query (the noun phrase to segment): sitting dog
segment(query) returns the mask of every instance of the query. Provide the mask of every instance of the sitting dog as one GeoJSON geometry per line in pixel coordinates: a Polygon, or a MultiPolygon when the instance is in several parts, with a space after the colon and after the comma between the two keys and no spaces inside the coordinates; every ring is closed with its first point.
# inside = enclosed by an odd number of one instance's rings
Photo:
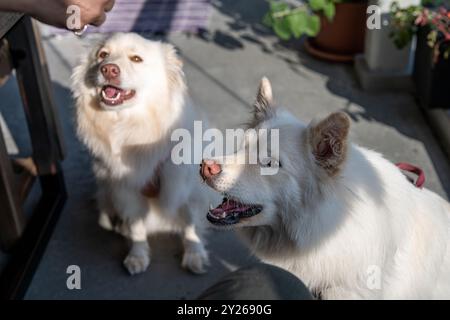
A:
{"type": "Polygon", "coordinates": [[[389,299],[450,298],[450,204],[428,189],[420,189],[410,183],[396,166],[377,153],[348,142],[350,123],[349,116],[341,112],[334,113],[322,120],[304,125],[287,112],[274,106],[271,85],[265,77],[261,82],[254,107],[253,129],[279,129],[279,150],[256,164],[241,164],[247,150],[256,148],[257,140],[246,135],[241,150],[232,155],[236,161],[229,161],[228,156],[204,160],[200,169],[201,175],[208,185],[226,195],[221,204],[208,212],[207,217],[212,224],[222,228],[237,228],[238,232],[258,257],[265,261],[289,270],[303,280],[312,292],[323,299],[389,299]],[[271,167],[279,170],[273,175],[260,175],[260,167],[271,167]]]}
{"type": "Polygon", "coordinates": [[[182,64],[172,45],[145,39],[135,34],[117,33],[106,39],[91,51],[73,73],[73,91],[76,102],[77,133],[94,157],[93,169],[98,183],[98,202],[100,213],[99,223],[107,229],[116,229],[132,241],[131,249],[123,263],[131,275],[145,271],[150,263],[150,250],[147,240],[148,233],[169,229],[181,233],[184,247],[182,266],[195,273],[203,273],[208,262],[208,256],[202,239],[204,230],[208,225],[203,214],[208,207],[212,191],[201,183],[195,165],[175,165],[171,160],[171,152],[174,142],[170,141],[172,131],[177,128],[192,130],[194,121],[202,119],[187,99],[182,64]],[[122,223],[114,226],[116,220],[122,223]]]}

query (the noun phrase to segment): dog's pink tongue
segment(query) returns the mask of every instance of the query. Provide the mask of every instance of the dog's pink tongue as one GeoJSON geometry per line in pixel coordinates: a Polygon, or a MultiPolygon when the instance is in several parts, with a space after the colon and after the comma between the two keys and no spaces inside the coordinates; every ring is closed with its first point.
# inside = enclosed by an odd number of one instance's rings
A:
{"type": "Polygon", "coordinates": [[[233,200],[230,200],[223,202],[220,207],[225,211],[236,208],[237,206],[237,205],[233,200]]]}
{"type": "Polygon", "coordinates": [[[225,201],[216,208],[209,211],[214,215],[223,216],[225,214],[240,212],[244,212],[251,207],[247,205],[241,204],[233,200],[229,200],[225,201]]]}
{"type": "Polygon", "coordinates": [[[229,201],[225,201],[221,206],[221,210],[222,209],[225,211],[244,211],[249,208],[249,206],[242,204],[239,203],[233,200],[227,200],[229,201]]]}
{"type": "Polygon", "coordinates": [[[111,86],[107,86],[109,87],[104,88],[104,91],[106,95],[108,98],[112,98],[115,97],[119,90],[116,88],[111,86]]]}

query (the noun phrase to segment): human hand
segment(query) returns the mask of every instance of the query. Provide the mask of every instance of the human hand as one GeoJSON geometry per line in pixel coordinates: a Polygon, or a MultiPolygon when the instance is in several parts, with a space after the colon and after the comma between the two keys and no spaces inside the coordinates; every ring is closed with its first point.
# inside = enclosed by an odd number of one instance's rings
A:
{"type": "Polygon", "coordinates": [[[106,12],[110,11],[114,5],[114,0],[13,0],[0,0],[0,10],[23,12],[44,23],[61,28],[68,28],[67,20],[69,16],[67,12],[67,8],[72,5],[76,5],[80,10],[80,24],[81,28],[88,24],[99,26],[106,20],[106,12]]]}

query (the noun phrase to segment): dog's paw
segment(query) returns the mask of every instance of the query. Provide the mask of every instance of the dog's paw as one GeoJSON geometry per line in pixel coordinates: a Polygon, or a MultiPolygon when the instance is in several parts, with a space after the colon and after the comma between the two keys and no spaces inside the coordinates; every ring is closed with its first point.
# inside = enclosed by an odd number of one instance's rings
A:
{"type": "Polygon", "coordinates": [[[125,259],[123,263],[125,267],[131,275],[133,275],[141,273],[145,271],[148,267],[150,263],[150,258],[148,254],[142,254],[130,253],[125,259]]]}
{"type": "Polygon", "coordinates": [[[182,267],[187,269],[192,272],[196,274],[203,274],[207,272],[207,268],[210,264],[208,255],[205,249],[196,249],[194,250],[189,250],[184,252],[182,262],[182,267]]]}

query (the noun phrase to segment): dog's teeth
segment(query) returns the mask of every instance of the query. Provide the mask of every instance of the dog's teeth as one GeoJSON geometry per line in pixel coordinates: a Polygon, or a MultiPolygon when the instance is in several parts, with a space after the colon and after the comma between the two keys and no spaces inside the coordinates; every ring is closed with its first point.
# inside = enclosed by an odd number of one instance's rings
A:
{"type": "Polygon", "coordinates": [[[211,210],[215,209],[214,208],[212,204],[209,204],[209,209],[211,210]]]}
{"type": "Polygon", "coordinates": [[[105,100],[116,101],[120,98],[120,92],[116,92],[116,94],[112,97],[108,97],[105,92],[105,91],[102,90],[101,92],[102,96],[105,100]]]}

